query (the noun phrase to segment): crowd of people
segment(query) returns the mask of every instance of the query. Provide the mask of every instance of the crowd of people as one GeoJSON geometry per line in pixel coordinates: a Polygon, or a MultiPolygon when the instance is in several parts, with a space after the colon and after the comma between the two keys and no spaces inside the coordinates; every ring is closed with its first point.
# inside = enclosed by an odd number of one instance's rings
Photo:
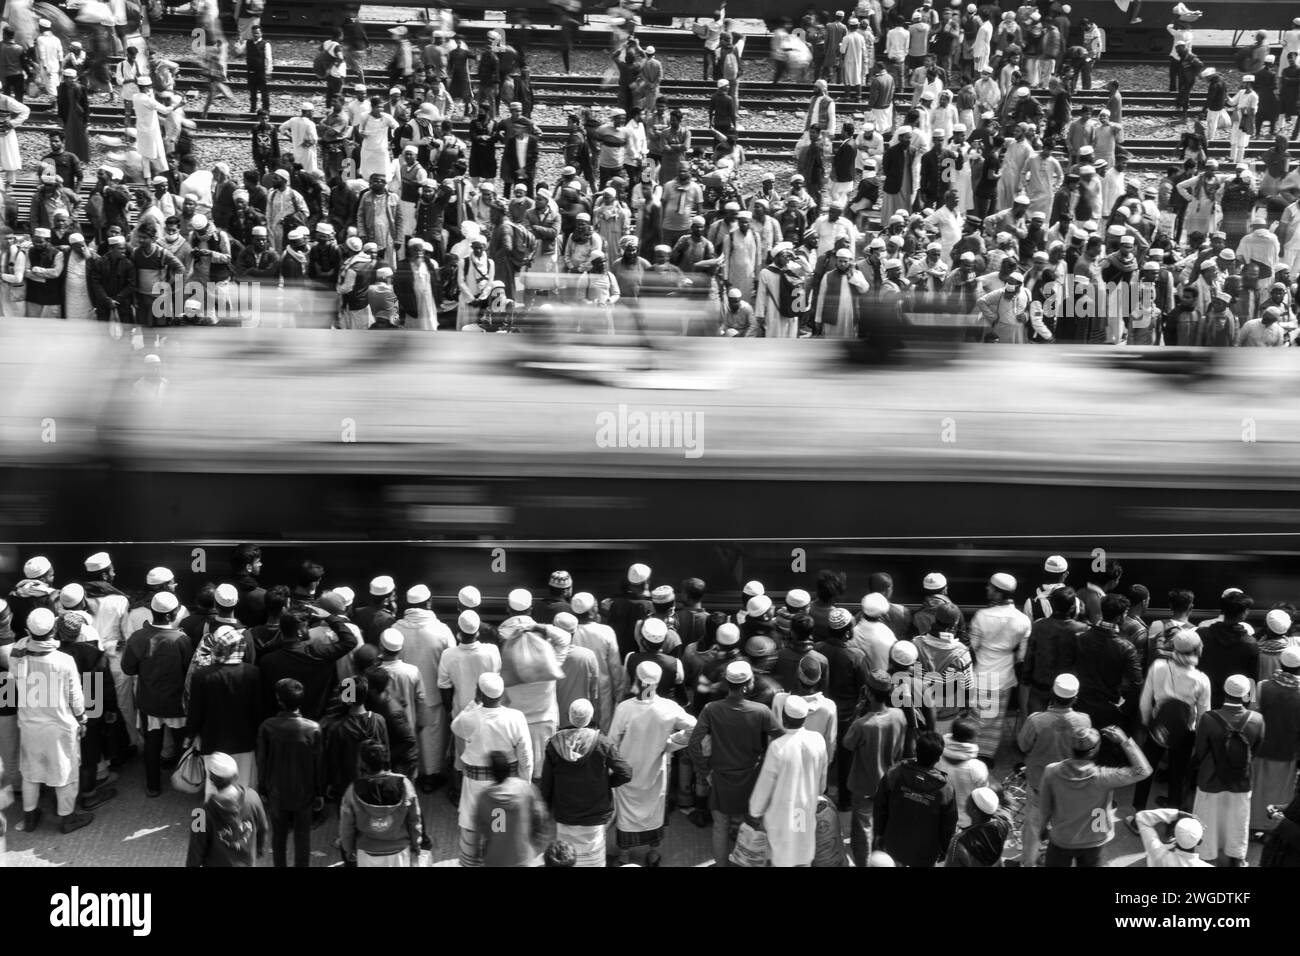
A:
{"type": "Polygon", "coordinates": [[[750,580],[737,598],[711,602],[702,579],[663,583],[646,564],[630,565],[616,593],[600,598],[564,569],[549,574],[544,591],[510,590],[504,614],[491,614],[479,589],[467,584],[436,613],[430,586],[377,575],[360,596],[308,559],[288,584],[264,583],[261,548],[243,543],[232,550],[226,579],[193,581],[193,601],[182,604],[176,574],[159,566],[127,593],[107,552],[92,553],[74,575],[35,554],[0,605],[0,809],[20,793],[23,831],[43,833],[42,787],[53,790],[61,833],[86,827],[141,751],[147,796],[161,795],[165,773],[199,800],[209,825],[193,829],[188,866],[250,866],[270,847],[276,866],[309,866],[312,827],[336,816],[338,860],[356,866],[415,866],[423,849],[458,857],[462,866],[657,866],[669,822],[710,827],[715,866],[1098,866],[1119,824],[1134,830],[1151,866],[1246,866],[1250,840],[1263,841],[1262,866],[1300,865],[1300,612],[1285,602],[1252,619],[1253,599],[1234,586],[1212,600],[1218,616],[1196,615],[1191,591],[1171,590],[1167,616],[1150,614],[1151,593],[1111,560],[1080,576],[1060,554],[1045,559],[1042,584],[1032,589],[1005,572],[991,574],[979,609],[955,604],[941,571],[924,575],[919,604],[898,604],[890,574],[872,573],[867,594],[848,605],[844,573],[828,570],[781,593],[750,580]],[[458,846],[433,846],[420,797],[443,788],[457,811],[458,846]],[[1117,791],[1131,787],[1131,813],[1116,812],[1117,791]]]}
{"type": "MultiPolygon", "coordinates": [[[[357,329],[512,331],[539,328],[595,333],[665,331],[694,335],[895,339],[909,326],[939,326],[972,341],[1274,346],[1293,344],[1300,263],[1300,179],[1284,127],[1300,114],[1300,17],[1276,55],[1262,38],[1244,52],[1233,83],[1195,56],[1194,13],[1179,5],[1171,32],[1170,80],[1185,116],[1194,84],[1205,77],[1204,107],[1176,147],[1183,160],[1147,182],[1132,171],[1120,83],[1109,81],[1105,108],[1073,104],[1104,48],[1104,32],[1054,0],[1002,12],[991,6],[861,2],[852,13],[809,11],[798,28],[773,31],[774,79],[811,79],[814,88],[789,177],[747,173],[740,105],[744,37],[724,13],[696,22],[706,78],[716,81],[705,136],[683,124],[686,105],[661,94],[665,67],[629,18],[612,22],[608,104],[569,107],[561,143],[534,121],[526,25],[472,49],[449,16],[392,28],[387,73],[374,77],[364,25],[353,18],[321,44],[314,66],[327,91],[280,125],[270,122],[268,89],[277,63],[254,6],[238,19],[254,125],[249,169],[200,162],[175,63],[132,33],[113,77],[75,43],[65,49],[43,20],[29,46],[11,26],[0,57],[19,71],[0,104],[0,167],[11,182],[23,168],[15,132],[31,115],[21,96],[27,82],[56,99],[63,124],[37,168],[41,186],[21,222],[11,200],[0,262],[0,312],[98,320],[121,326],[284,324],[357,329]],[[117,90],[128,135],[100,161],[85,201],[87,90],[117,90]],[[542,143],[563,149],[563,166],[553,182],[538,174],[542,143]],[[1266,128],[1275,136],[1259,170],[1245,151],[1266,128]],[[1206,152],[1223,134],[1230,142],[1228,164],[1206,152]]],[[[209,100],[226,95],[226,49],[213,4],[197,4],[209,100]]],[[[566,67],[578,20],[562,3],[557,9],[566,67]]],[[[95,50],[111,47],[117,34],[96,26],[95,50]]]]}

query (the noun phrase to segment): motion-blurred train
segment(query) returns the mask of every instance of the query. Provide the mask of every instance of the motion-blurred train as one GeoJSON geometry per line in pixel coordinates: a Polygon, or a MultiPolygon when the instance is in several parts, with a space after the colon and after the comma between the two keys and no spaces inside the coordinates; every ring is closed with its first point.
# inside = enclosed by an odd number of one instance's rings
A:
{"type": "Polygon", "coordinates": [[[530,372],[537,348],[527,336],[186,329],[170,331],[162,349],[163,399],[140,350],[74,323],[8,320],[0,328],[0,584],[37,543],[67,570],[107,541],[129,582],[157,563],[220,576],[229,542],[261,541],[277,581],[308,553],[326,562],[336,582],[353,584],[376,567],[449,585],[472,580],[487,592],[542,582],[554,567],[566,567],[607,594],[630,559],[647,560],[669,579],[699,573],[718,592],[735,591],[750,577],[806,585],[821,567],[847,568],[857,589],[872,570],[892,570],[907,589],[936,566],[950,575],[958,600],[978,603],[989,571],[1010,570],[1031,586],[1048,552],[1075,559],[1080,584],[1099,551],[1121,560],[1159,598],[1173,585],[1190,585],[1209,598],[1231,584],[1251,588],[1262,602],[1296,597],[1300,564],[1300,421],[1290,397],[1294,350],[1224,350],[1210,375],[1193,383],[1130,364],[1144,349],[970,346],[941,363],[870,369],[842,361],[834,342],[676,339],[637,348],[556,342],[556,365],[592,363],[598,350],[629,372],[624,387],[530,372]]]}

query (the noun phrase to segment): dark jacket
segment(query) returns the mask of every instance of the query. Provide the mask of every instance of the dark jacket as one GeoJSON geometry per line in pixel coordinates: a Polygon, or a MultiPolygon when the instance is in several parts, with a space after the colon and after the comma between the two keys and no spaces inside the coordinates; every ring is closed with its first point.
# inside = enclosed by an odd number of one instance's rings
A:
{"type": "Polygon", "coordinates": [[[639,650],[635,638],[635,624],[652,613],[653,603],[637,588],[611,600],[605,622],[615,631],[620,656],[625,658],[629,654],[639,650]]]}
{"type": "Polygon", "coordinates": [[[857,648],[837,639],[816,643],[815,650],[824,656],[827,662],[826,696],[836,703],[839,723],[843,724],[852,720],[866,679],[865,654],[857,648]]]}
{"type": "Polygon", "coordinates": [[[59,650],[71,656],[76,664],[78,672],[83,678],[88,674],[101,676],[92,685],[94,694],[102,694],[102,699],[93,699],[88,688],[85,703],[88,719],[99,719],[110,713],[116,713],[118,709],[115,687],[109,668],[107,655],[93,643],[89,642],[60,643],[59,650]],[[101,711],[96,715],[92,715],[91,710],[101,711]]]}
{"type": "Polygon", "coordinates": [[[242,624],[249,627],[265,624],[267,619],[265,603],[266,589],[262,587],[255,577],[248,575],[243,575],[235,582],[240,594],[234,614],[242,624]]]}
{"type": "Polygon", "coordinates": [[[387,604],[379,605],[372,604],[354,610],[352,614],[353,623],[361,630],[363,640],[369,644],[378,644],[380,636],[385,629],[392,627],[396,620],[396,616],[387,604]]]}
{"type": "Polygon", "coordinates": [[[321,721],[321,726],[324,745],[324,766],[327,795],[340,796],[360,776],[359,753],[364,743],[372,740],[388,746],[387,726],[383,717],[372,712],[357,714],[347,713],[346,708],[340,708],[326,715],[321,721]]]}
{"type": "Polygon", "coordinates": [[[189,736],[200,736],[200,752],[204,754],[219,752],[234,754],[255,752],[257,742],[257,731],[263,717],[259,668],[252,664],[244,662],[239,664],[213,664],[196,671],[191,679],[188,718],[186,731],[189,736]]]}
{"type": "Polygon", "coordinates": [[[120,257],[101,256],[91,262],[87,271],[87,291],[96,309],[97,318],[101,321],[108,321],[111,317],[110,313],[112,306],[117,305],[119,318],[128,318],[132,313],[136,283],[136,270],[130,259],[124,256],[120,257]]]}
{"type": "Polygon", "coordinates": [[[139,677],[136,687],[136,703],[141,714],[161,718],[186,716],[182,701],[186,674],[194,651],[189,638],[177,628],[162,628],[148,623],[128,639],[121,663],[123,674],[139,677]]]}
{"type": "Polygon", "coordinates": [[[613,815],[613,789],[628,782],[632,775],[631,767],[622,759],[612,741],[590,728],[570,728],[553,735],[546,746],[541,776],[541,793],[557,823],[569,826],[593,826],[607,823],[613,815]]]}
{"type": "Polygon", "coordinates": [[[518,163],[517,152],[514,139],[505,140],[502,150],[500,168],[500,177],[507,186],[516,182],[526,182],[531,184],[534,180],[537,167],[539,144],[536,135],[529,135],[525,152],[525,165],[521,168],[518,163]]]}
{"type": "Polygon", "coordinates": [[[1256,708],[1264,718],[1267,736],[1259,752],[1260,758],[1287,762],[1296,761],[1300,756],[1300,680],[1295,675],[1280,672],[1258,686],[1256,708]]]}
{"type": "Polygon", "coordinates": [[[1079,651],[1079,639],[1089,628],[1075,620],[1051,617],[1037,620],[1033,623],[1027,644],[1026,656],[1022,667],[1023,679],[1037,690],[1050,691],[1057,676],[1073,671],[1079,651]]]}
{"type": "Polygon", "coordinates": [[[256,857],[264,853],[270,823],[258,793],[245,787],[236,785],[232,792],[222,791],[214,794],[204,802],[202,809],[204,826],[192,826],[186,867],[255,867],[256,857]]]}
{"type": "Polygon", "coordinates": [[[954,790],[945,773],[935,768],[921,768],[911,759],[891,769],[880,782],[873,803],[874,846],[888,853],[899,863],[908,867],[933,867],[944,855],[955,832],[958,816],[954,790]]]}
{"type": "Polygon", "coordinates": [[[1239,674],[1255,682],[1258,678],[1259,647],[1254,638],[1240,625],[1232,625],[1219,621],[1203,626],[1197,630],[1203,641],[1203,651],[1199,666],[1209,679],[1211,688],[1211,706],[1215,708],[1222,706],[1225,698],[1224,685],[1228,677],[1239,674]]]}
{"type": "Polygon", "coordinates": [[[1079,637],[1075,673],[1080,683],[1077,709],[1091,717],[1095,726],[1099,728],[1120,723],[1119,707],[1122,699],[1133,699],[1140,690],[1142,682],[1141,668],[1135,649],[1115,631],[1099,625],[1091,628],[1079,637]]]}
{"type": "Polygon", "coordinates": [[[340,846],[351,860],[359,849],[377,857],[403,852],[418,853],[421,829],[421,815],[419,801],[410,780],[392,771],[359,778],[346,793],[340,808],[340,846]]]}
{"type": "Polygon", "coordinates": [[[311,806],[315,798],[324,794],[323,742],[319,724],[298,714],[282,712],[265,720],[258,729],[256,748],[259,790],[275,813],[305,809],[311,806]]]}
{"type": "Polygon", "coordinates": [[[284,678],[293,678],[303,683],[304,693],[301,709],[304,716],[312,720],[319,719],[337,682],[337,661],[352,651],[358,643],[355,633],[347,626],[346,619],[340,616],[327,620],[328,632],[316,627],[306,639],[283,644],[265,653],[258,661],[262,677],[262,692],[265,711],[269,713],[275,709],[274,687],[277,681],[284,678]]]}
{"type": "Polygon", "coordinates": [[[390,753],[390,764],[393,771],[413,778],[418,771],[419,755],[419,745],[417,736],[411,721],[401,703],[389,695],[370,702],[373,712],[383,718],[385,723],[390,753]]]}

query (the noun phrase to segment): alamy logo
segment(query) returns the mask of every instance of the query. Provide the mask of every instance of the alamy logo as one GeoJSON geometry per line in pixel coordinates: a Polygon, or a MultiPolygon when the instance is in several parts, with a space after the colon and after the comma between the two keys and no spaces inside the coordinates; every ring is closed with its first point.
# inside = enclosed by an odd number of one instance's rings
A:
{"type": "Polygon", "coordinates": [[[698,459],[704,454],[703,413],[696,411],[632,410],[625,404],[619,404],[617,411],[602,411],[596,415],[596,445],[600,448],[661,448],[682,449],[686,459],[698,459]]]}
{"type": "Polygon", "coordinates": [[[102,928],[107,927],[130,928],[137,937],[149,936],[151,931],[151,893],[82,893],[75,884],[68,893],[54,894],[51,898],[50,926],[57,928],[102,928]]]}

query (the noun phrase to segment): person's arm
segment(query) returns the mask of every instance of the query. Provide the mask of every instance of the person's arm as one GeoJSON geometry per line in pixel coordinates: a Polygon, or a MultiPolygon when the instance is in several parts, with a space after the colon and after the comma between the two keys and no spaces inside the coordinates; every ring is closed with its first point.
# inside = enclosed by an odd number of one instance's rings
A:
{"type": "Polygon", "coordinates": [[[515,757],[518,763],[520,779],[531,781],[533,774],[533,766],[534,756],[532,751],[531,740],[526,724],[521,717],[522,731],[517,735],[514,747],[515,757]]]}
{"type": "Polygon", "coordinates": [[[1135,821],[1149,864],[1153,853],[1165,847],[1156,831],[1156,827],[1163,824],[1172,824],[1185,815],[1182,811],[1176,808],[1141,810],[1135,816],[1135,821]]]}
{"type": "Polygon", "coordinates": [[[761,819],[770,805],[775,789],[777,772],[776,761],[768,760],[765,756],[757,779],[751,792],[747,809],[749,817],[755,820],[761,819]]]}
{"type": "Polygon", "coordinates": [[[1102,729],[1102,734],[1113,742],[1119,744],[1128,762],[1127,768],[1100,768],[1099,773],[1111,789],[1117,789],[1134,784],[1150,776],[1152,772],[1151,766],[1136,741],[1119,729],[1112,727],[1102,729]]]}
{"type": "Polygon", "coordinates": [[[705,739],[711,734],[711,707],[706,704],[699,716],[692,731],[688,745],[688,754],[696,770],[696,788],[698,794],[707,791],[707,780],[710,769],[710,757],[705,755],[703,746],[705,739]]]}
{"type": "Polygon", "coordinates": [[[889,805],[891,790],[891,771],[885,774],[881,779],[876,790],[872,803],[872,849],[879,849],[883,847],[890,811],[889,805]]]}
{"type": "Polygon", "coordinates": [[[940,811],[939,855],[937,859],[942,860],[955,834],[958,820],[958,811],[955,793],[952,789],[948,787],[947,799],[942,803],[940,811]]]}
{"type": "Polygon", "coordinates": [[[340,804],[339,829],[339,835],[340,847],[347,862],[355,864],[356,842],[356,813],[354,804],[355,796],[354,785],[349,785],[340,804]]]}
{"type": "Polygon", "coordinates": [[[412,861],[417,861],[419,856],[421,838],[423,834],[421,805],[413,784],[410,778],[403,778],[404,796],[407,807],[407,812],[405,822],[412,861]]]}
{"type": "Polygon", "coordinates": [[[206,805],[198,811],[204,815],[204,826],[191,827],[191,831],[186,862],[186,868],[198,868],[203,866],[208,854],[211,836],[211,821],[206,820],[207,811],[206,805]]]}

